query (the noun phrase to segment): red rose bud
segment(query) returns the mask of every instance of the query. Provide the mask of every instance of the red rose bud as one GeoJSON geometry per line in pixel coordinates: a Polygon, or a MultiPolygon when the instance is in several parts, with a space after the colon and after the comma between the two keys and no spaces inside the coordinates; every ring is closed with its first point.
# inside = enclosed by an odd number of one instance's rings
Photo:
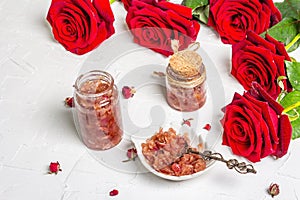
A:
{"type": "Polygon", "coordinates": [[[73,107],[73,97],[67,97],[64,102],[66,103],[64,104],[68,107],[73,107]]]}
{"type": "Polygon", "coordinates": [[[137,152],[136,148],[130,148],[132,149],[128,149],[127,152],[127,157],[130,159],[134,160],[137,156],[137,152]]]}
{"type": "Polygon", "coordinates": [[[208,131],[212,130],[211,129],[211,125],[209,124],[207,124],[202,128],[205,129],[208,131]]]}
{"type": "Polygon", "coordinates": [[[283,107],[270,96],[259,84],[254,82],[250,91],[247,92],[242,95],[235,93],[232,102],[225,107],[225,115],[221,121],[224,129],[223,138],[223,144],[231,147],[233,153],[244,157],[253,162],[258,162],[262,158],[269,156],[275,156],[279,158],[285,155],[288,150],[291,138],[292,129],[291,124],[286,115],[282,114],[283,107]]]}
{"type": "Polygon", "coordinates": [[[127,150],[127,154],[126,154],[128,158],[129,159],[122,161],[125,162],[133,160],[134,161],[137,156],[137,152],[136,148],[131,148],[127,150]]]}
{"type": "Polygon", "coordinates": [[[55,173],[56,175],[59,171],[63,171],[60,169],[60,165],[58,161],[55,163],[56,162],[51,162],[49,166],[49,172],[48,173],[50,174],[55,173]]]}
{"type": "Polygon", "coordinates": [[[134,88],[135,87],[131,87],[125,86],[122,88],[122,94],[125,99],[129,99],[129,98],[133,97],[136,91],[134,88]]]}
{"type": "Polygon", "coordinates": [[[273,197],[278,195],[280,191],[279,189],[279,185],[278,184],[274,184],[272,183],[269,187],[268,192],[272,197],[273,199],[273,197]]]}
{"type": "Polygon", "coordinates": [[[111,196],[115,196],[118,195],[119,191],[115,189],[113,189],[113,190],[109,192],[110,197],[111,196]]]}

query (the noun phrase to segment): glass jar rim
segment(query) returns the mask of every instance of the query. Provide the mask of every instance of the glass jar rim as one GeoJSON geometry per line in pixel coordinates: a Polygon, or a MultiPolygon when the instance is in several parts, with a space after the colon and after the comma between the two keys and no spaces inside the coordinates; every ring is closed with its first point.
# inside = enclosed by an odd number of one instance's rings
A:
{"type": "MultiPolygon", "coordinates": [[[[83,95],[87,97],[96,97],[101,96],[107,93],[107,92],[112,90],[114,86],[114,79],[111,74],[105,71],[99,70],[93,70],[82,74],[78,76],[75,82],[74,86],[73,86],[78,94],[83,95]],[[85,78],[89,77],[90,76],[99,76],[100,79],[100,76],[105,77],[108,79],[107,83],[109,83],[109,87],[102,91],[103,92],[95,93],[86,93],[81,91],[80,89],[81,81],[85,78]]],[[[96,80],[94,79],[85,79],[88,80],[96,80]]],[[[85,81],[81,82],[84,83],[84,82],[85,81]]]]}

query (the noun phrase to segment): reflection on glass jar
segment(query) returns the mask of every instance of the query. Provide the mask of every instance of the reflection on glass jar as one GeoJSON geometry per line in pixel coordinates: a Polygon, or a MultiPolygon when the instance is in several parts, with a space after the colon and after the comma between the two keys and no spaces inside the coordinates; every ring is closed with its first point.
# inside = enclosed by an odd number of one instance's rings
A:
{"type": "Polygon", "coordinates": [[[117,87],[115,86],[113,77],[107,72],[95,70],[79,76],[75,83],[74,101],[75,107],[75,116],[76,127],[82,140],[88,148],[96,150],[104,150],[109,149],[117,145],[121,140],[123,135],[121,114],[117,87]]]}
{"type": "Polygon", "coordinates": [[[181,111],[188,111],[186,112],[194,111],[200,108],[205,104],[206,100],[206,72],[205,67],[199,54],[193,51],[188,50],[184,50],[176,53],[170,58],[169,64],[166,70],[167,101],[170,106],[175,109],[181,111]]]}

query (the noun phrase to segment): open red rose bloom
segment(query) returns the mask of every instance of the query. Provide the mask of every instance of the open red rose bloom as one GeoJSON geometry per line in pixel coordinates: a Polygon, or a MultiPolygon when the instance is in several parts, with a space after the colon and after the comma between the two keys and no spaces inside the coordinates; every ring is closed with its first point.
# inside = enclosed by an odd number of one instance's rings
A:
{"type": "MultiPolygon", "coordinates": [[[[232,66],[231,73],[239,82],[243,86],[245,90],[249,90],[253,81],[259,83],[275,100],[281,91],[281,89],[277,83],[277,78],[280,76],[286,76],[284,60],[290,61],[290,58],[287,53],[285,49],[283,44],[274,39],[266,33],[266,38],[264,39],[257,34],[251,31],[247,32],[247,38],[238,43],[232,45],[232,66]]],[[[290,90],[289,85],[286,80],[283,80],[284,87],[289,91],[290,90]]]]}
{"type": "Polygon", "coordinates": [[[270,155],[279,158],[285,155],[287,152],[291,138],[292,128],[288,116],[282,113],[283,107],[272,98],[258,83],[254,82],[251,89],[242,96],[236,93],[231,103],[225,107],[225,115],[221,122],[222,122],[224,128],[223,139],[223,144],[231,147],[233,153],[244,157],[253,162],[258,162],[260,159],[270,155]]]}
{"type": "Polygon", "coordinates": [[[144,46],[162,54],[166,56],[172,55],[173,51],[171,48],[171,39],[179,40],[180,50],[184,49],[195,40],[200,29],[200,25],[197,21],[192,19],[192,9],[181,5],[165,1],[146,0],[142,1],[136,0],[132,0],[126,17],[126,22],[134,37],[134,42],[140,45],[144,46]]]}
{"type": "Polygon", "coordinates": [[[219,34],[223,43],[229,44],[233,44],[238,42],[242,40],[246,37],[246,32],[249,30],[259,34],[265,31],[277,23],[282,19],[280,11],[276,8],[272,0],[262,0],[264,1],[256,0],[209,0],[210,10],[208,22],[208,25],[213,27],[219,34]]]}
{"type": "Polygon", "coordinates": [[[89,0],[83,0],[79,1],[75,0],[52,0],[52,2],[48,12],[47,19],[52,27],[52,31],[55,39],[64,46],[66,50],[79,55],[84,54],[92,50],[109,37],[115,32],[113,27],[114,17],[108,0],[93,0],[93,3],[89,0]]]}

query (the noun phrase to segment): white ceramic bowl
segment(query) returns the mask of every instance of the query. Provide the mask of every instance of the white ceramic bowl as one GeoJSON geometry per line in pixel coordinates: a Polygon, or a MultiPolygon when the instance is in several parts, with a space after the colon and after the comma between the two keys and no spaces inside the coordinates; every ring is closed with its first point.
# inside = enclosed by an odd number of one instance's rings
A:
{"type": "MultiPolygon", "coordinates": [[[[147,139],[151,137],[153,135],[158,131],[160,127],[149,127],[140,130],[135,134],[131,136],[131,139],[135,146],[136,147],[138,156],[141,162],[147,170],[148,170],[152,173],[162,178],[174,181],[181,181],[190,179],[195,178],[205,173],[210,169],[211,169],[215,162],[215,161],[211,160],[206,162],[206,169],[190,175],[178,176],[167,175],[163,173],[157,171],[149,165],[147,161],[142,152],[142,143],[145,143],[147,139]]],[[[191,145],[192,147],[196,147],[199,143],[203,142],[203,146],[205,149],[205,143],[204,138],[200,136],[202,135],[197,135],[192,129],[184,125],[183,127],[177,128],[172,127],[173,128],[175,129],[177,134],[181,134],[188,133],[191,141],[191,145]]],[[[163,127],[164,130],[166,130],[171,127],[169,127],[163,127]]],[[[204,149],[199,149],[202,150],[204,149]]]]}

